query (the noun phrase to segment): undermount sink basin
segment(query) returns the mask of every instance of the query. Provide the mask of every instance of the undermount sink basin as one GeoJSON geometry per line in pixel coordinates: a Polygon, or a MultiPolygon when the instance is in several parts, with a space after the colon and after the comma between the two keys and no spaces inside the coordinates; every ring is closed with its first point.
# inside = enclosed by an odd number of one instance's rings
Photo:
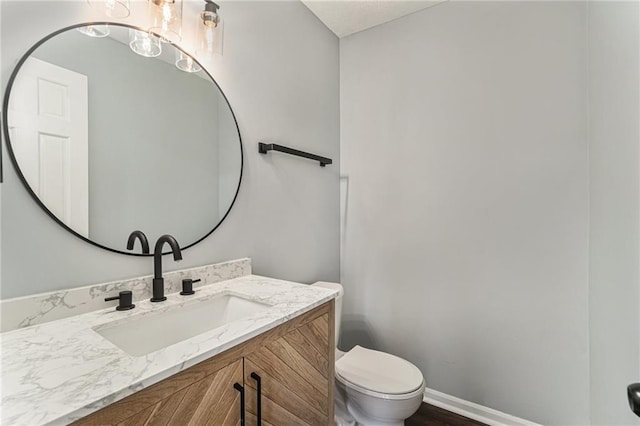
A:
{"type": "Polygon", "coordinates": [[[222,295],[222,296],[169,309],[137,318],[133,318],[129,321],[112,326],[101,327],[94,330],[99,334],[127,353],[133,356],[142,356],[230,323],[269,309],[271,306],[233,295],[222,295]]]}

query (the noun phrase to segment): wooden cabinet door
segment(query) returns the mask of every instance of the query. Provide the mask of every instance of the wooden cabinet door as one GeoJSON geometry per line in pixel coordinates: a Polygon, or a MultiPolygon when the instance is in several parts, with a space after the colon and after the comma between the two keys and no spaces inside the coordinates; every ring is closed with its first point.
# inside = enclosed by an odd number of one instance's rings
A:
{"type": "Polygon", "coordinates": [[[244,376],[247,410],[247,426],[257,425],[258,401],[258,384],[253,372],[259,377],[261,392],[261,412],[262,424],[266,426],[293,425],[324,425],[333,424],[333,367],[334,363],[333,326],[333,308],[329,312],[274,340],[245,357],[244,376]]]}
{"type": "MultiPolygon", "coordinates": [[[[131,400],[126,399],[81,420],[78,424],[89,425],[119,425],[123,426],[146,425],[192,425],[196,426],[205,425],[238,425],[240,421],[241,406],[239,393],[234,387],[235,383],[243,384],[243,361],[240,359],[159,400],[152,394],[141,395],[145,390],[131,396],[131,400]],[[135,407],[144,407],[141,411],[135,411],[135,407]],[[144,400],[149,403],[143,405],[144,400]]],[[[168,379],[160,383],[164,386],[173,379],[168,379]]]]}
{"type": "Polygon", "coordinates": [[[242,384],[243,374],[242,360],[238,360],[163,400],[153,406],[121,423],[122,426],[147,425],[238,425],[240,420],[240,394],[234,387],[235,383],[242,384]]]}

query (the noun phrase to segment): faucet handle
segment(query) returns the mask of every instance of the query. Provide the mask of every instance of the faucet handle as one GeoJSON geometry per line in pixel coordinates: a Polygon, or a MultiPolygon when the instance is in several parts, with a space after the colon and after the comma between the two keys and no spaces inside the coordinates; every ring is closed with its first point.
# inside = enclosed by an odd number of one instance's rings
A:
{"type": "Polygon", "coordinates": [[[132,303],[132,292],[128,290],[119,292],[119,296],[108,297],[103,300],[108,301],[119,300],[119,304],[115,309],[119,311],[129,310],[135,308],[135,304],[132,303]]]}
{"type": "Polygon", "coordinates": [[[193,289],[193,283],[196,283],[201,281],[201,279],[191,280],[193,279],[183,279],[182,282],[182,291],[179,293],[182,295],[192,295],[196,292],[193,289]]]}

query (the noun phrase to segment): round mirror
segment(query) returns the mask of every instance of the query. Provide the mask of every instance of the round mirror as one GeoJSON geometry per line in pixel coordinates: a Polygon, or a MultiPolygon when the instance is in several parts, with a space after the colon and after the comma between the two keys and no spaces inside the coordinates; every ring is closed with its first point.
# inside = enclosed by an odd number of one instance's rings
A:
{"type": "Polygon", "coordinates": [[[162,234],[172,234],[184,249],[196,244],[216,229],[228,214],[236,198],[242,175],[242,146],[238,126],[228,101],[214,80],[196,61],[175,45],[162,42],[155,36],[126,25],[102,23],[69,27],[50,35],[32,47],[21,60],[10,78],[3,106],[3,126],[11,158],[21,179],[38,204],[63,227],[88,242],[116,252],[134,254],[126,250],[128,236],[135,230],[144,231],[151,244],[162,234]]]}

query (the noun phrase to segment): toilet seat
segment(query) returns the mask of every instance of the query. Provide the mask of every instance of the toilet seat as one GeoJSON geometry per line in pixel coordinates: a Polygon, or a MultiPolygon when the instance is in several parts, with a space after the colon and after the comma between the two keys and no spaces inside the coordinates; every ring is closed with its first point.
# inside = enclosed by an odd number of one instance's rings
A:
{"type": "Polygon", "coordinates": [[[338,359],[335,365],[336,379],[346,386],[351,387],[367,395],[385,399],[405,399],[423,391],[424,383],[422,374],[418,368],[408,361],[390,354],[356,346],[338,359]]]}

